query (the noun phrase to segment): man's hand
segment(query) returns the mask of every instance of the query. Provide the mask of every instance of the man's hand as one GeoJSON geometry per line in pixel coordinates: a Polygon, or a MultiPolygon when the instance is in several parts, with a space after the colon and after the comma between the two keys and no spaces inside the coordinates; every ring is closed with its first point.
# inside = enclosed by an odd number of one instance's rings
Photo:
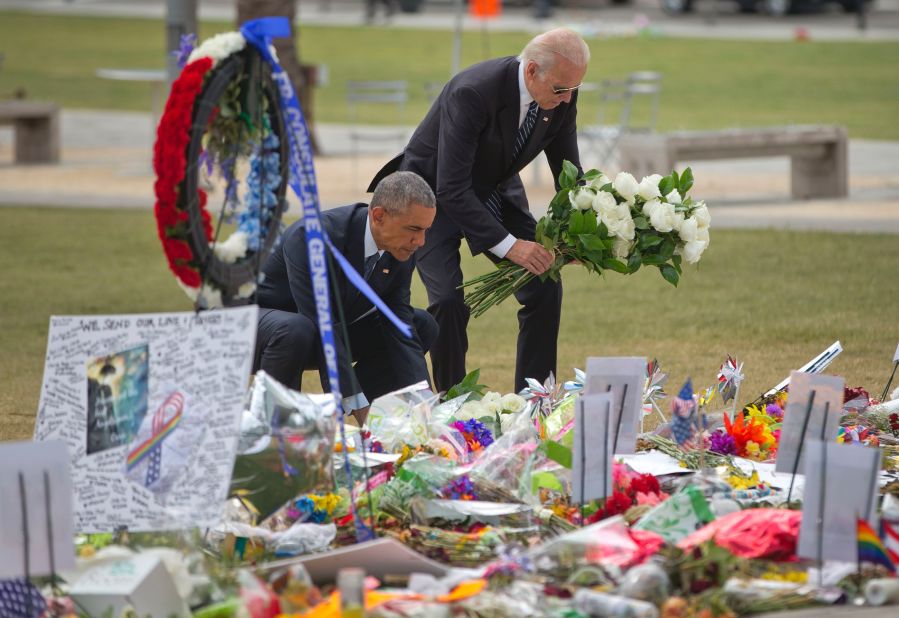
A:
{"type": "Polygon", "coordinates": [[[518,239],[508,251],[505,258],[523,267],[531,273],[535,275],[540,275],[547,271],[553,263],[554,257],[552,253],[547,250],[541,245],[535,242],[518,239]]]}
{"type": "Polygon", "coordinates": [[[359,427],[363,427],[367,418],[370,406],[369,406],[352,411],[352,414],[358,423],[359,427]]]}

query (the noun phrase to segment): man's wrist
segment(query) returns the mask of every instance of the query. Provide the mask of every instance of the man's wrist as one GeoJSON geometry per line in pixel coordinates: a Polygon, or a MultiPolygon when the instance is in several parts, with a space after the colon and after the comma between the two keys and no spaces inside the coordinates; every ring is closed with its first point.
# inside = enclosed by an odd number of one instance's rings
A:
{"type": "Polygon", "coordinates": [[[348,414],[355,410],[358,410],[369,406],[369,402],[363,392],[360,392],[353,395],[342,398],[342,404],[344,414],[348,414]]]}

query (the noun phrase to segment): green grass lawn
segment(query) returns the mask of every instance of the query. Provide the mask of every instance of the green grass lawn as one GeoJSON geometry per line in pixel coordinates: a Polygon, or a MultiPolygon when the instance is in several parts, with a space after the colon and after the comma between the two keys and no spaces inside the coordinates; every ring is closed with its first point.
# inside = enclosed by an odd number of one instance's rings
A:
{"type": "MultiPolygon", "coordinates": [[[[565,292],[559,363],[561,377],[568,379],[589,355],[641,355],[658,358],[670,376],[670,391],[691,375],[697,388],[712,384],[719,366],[728,352],[745,362],[746,379],[740,399],[749,401],[839,338],[846,349],[830,371],[879,395],[887,378],[897,339],[894,308],[899,306],[899,286],[894,285],[896,255],[896,236],[758,231],[713,231],[712,243],[699,266],[688,268],[678,289],[668,286],[654,270],[627,277],[613,274],[599,280],[574,266],[565,271],[565,292]]],[[[0,229],[0,397],[0,440],[29,438],[38,402],[49,318],[53,314],[98,314],[187,310],[192,307],[166,268],[151,213],[142,211],[87,210],[40,208],[3,208],[0,229]]],[[[482,382],[505,392],[512,387],[516,332],[514,303],[507,303],[471,324],[469,368],[482,367],[482,382]]],[[[472,275],[489,267],[486,258],[466,259],[466,272],[472,275]]],[[[416,277],[412,300],[420,306],[424,301],[424,291],[416,277]]],[[[317,384],[316,375],[307,374],[307,384],[317,384]]]]}
{"type": "MultiPolygon", "coordinates": [[[[899,139],[899,80],[895,79],[899,42],[816,42],[722,41],[658,38],[589,39],[593,57],[586,80],[620,77],[633,70],[658,70],[665,75],[659,124],[661,129],[689,129],[798,123],[835,123],[847,126],[853,138],[899,139]]],[[[0,74],[0,98],[8,96],[17,88],[24,88],[31,98],[54,100],[64,106],[107,109],[149,110],[150,101],[148,84],[105,80],[94,77],[95,68],[162,68],[164,64],[164,24],[159,20],[55,16],[0,12],[0,45],[7,58],[0,74]]],[[[411,99],[405,113],[405,124],[416,124],[428,106],[425,83],[445,81],[449,76],[452,39],[449,31],[312,26],[300,28],[299,44],[303,62],[328,65],[330,82],[315,92],[315,117],[322,122],[345,122],[348,118],[345,102],[345,81],[352,79],[404,79],[410,81],[411,99]]],[[[493,33],[489,35],[489,55],[516,54],[531,35],[520,33],[493,33]]],[[[481,32],[468,32],[463,39],[463,66],[485,58],[481,32]]],[[[595,96],[585,92],[580,105],[582,123],[593,123],[597,112],[595,96]]],[[[231,24],[206,22],[201,25],[202,37],[233,28],[231,24]]]]}

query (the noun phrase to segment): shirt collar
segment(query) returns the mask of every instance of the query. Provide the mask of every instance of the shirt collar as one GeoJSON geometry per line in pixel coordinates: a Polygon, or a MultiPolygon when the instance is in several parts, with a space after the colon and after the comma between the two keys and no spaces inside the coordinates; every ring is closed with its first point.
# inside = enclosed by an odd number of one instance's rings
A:
{"type": "Polygon", "coordinates": [[[376,253],[380,256],[384,254],[384,250],[379,250],[371,232],[370,213],[366,213],[366,218],[364,240],[364,260],[376,253]]]}
{"type": "Polygon", "coordinates": [[[518,81],[520,102],[520,106],[524,107],[529,105],[534,100],[527,89],[524,79],[524,63],[519,57],[518,77],[518,81]]]}

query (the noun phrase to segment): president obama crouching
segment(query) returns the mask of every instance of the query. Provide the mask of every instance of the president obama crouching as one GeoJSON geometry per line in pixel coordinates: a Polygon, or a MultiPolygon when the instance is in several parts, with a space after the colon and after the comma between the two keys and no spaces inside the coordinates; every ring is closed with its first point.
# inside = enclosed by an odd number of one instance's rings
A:
{"type": "MultiPolygon", "coordinates": [[[[412,326],[414,337],[408,339],[355,288],[334,260],[329,263],[330,274],[337,276],[337,294],[330,285],[333,327],[344,410],[353,413],[361,425],[366,417],[370,401],[383,394],[429,378],[424,356],[437,336],[437,323],[426,311],[412,308],[410,304],[410,286],[414,265],[414,252],[424,244],[425,236],[435,217],[435,195],[423,179],[413,172],[396,172],[384,178],[375,189],[370,206],[359,203],[322,212],[321,222],[331,241],[401,321],[412,326]],[[344,320],[341,324],[338,304],[342,305],[344,320]],[[354,364],[351,368],[347,361],[351,352],[354,364]],[[343,336],[345,323],[349,341],[343,336]]],[[[316,304],[312,288],[303,221],[298,221],[289,227],[263,268],[263,281],[258,288],[257,302],[260,306],[254,370],[261,369],[290,388],[299,388],[302,370],[319,368],[323,389],[328,390],[328,379],[319,334],[316,304]]]]}

